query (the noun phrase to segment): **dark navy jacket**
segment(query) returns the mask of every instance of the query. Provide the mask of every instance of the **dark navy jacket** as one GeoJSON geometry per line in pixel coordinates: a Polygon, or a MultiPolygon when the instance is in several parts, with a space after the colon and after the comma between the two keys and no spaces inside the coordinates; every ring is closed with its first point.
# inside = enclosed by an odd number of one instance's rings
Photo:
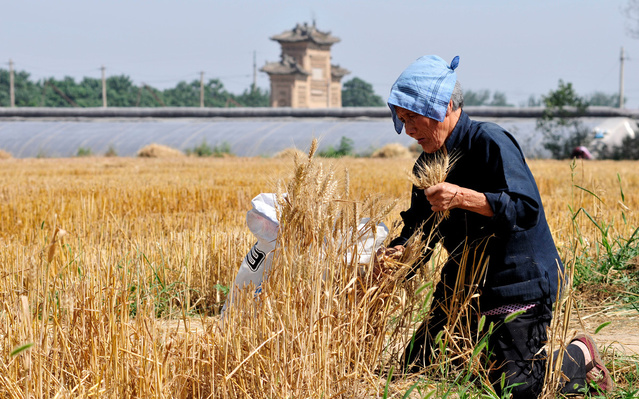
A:
{"type": "MultiPolygon", "coordinates": [[[[558,276],[562,275],[563,267],[547,223],[536,183],[527,165],[523,154],[515,139],[506,131],[494,123],[472,121],[463,110],[459,121],[445,144],[450,155],[456,153],[458,158],[445,181],[484,193],[494,213],[492,218],[461,209],[451,209],[450,216],[438,225],[436,231],[449,254],[449,259],[442,272],[448,281],[453,281],[459,263],[466,247],[469,264],[481,262],[480,257],[490,256],[485,277],[480,285],[480,302],[482,311],[508,304],[526,303],[555,300],[558,286],[558,276]]],[[[423,190],[413,187],[410,208],[401,213],[404,224],[401,234],[389,246],[403,245],[418,227],[424,222],[424,233],[428,234],[435,219],[423,190]]],[[[432,155],[423,152],[415,165],[432,155]]]]}

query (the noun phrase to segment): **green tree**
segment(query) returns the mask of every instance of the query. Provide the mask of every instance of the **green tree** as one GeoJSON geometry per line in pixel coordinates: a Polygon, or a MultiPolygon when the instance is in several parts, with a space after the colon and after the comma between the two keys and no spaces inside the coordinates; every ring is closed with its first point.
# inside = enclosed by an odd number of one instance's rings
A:
{"type": "Polygon", "coordinates": [[[639,131],[635,131],[634,137],[627,136],[623,139],[622,144],[618,147],[613,148],[610,158],[618,160],[624,159],[629,160],[639,160],[639,131]]]}
{"type": "Polygon", "coordinates": [[[591,143],[590,131],[583,124],[579,118],[587,109],[588,105],[587,101],[576,94],[571,83],[565,83],[559,79],[558,88],[542,98],[545,108],[541,117],[536,120],[536,128],[543,133],[543,145],[545,149],[549,150],[554,158],[559,159],[569,158],[575,146],[587,146],[591,143]]]}
{"type": "Polygon", "coordinates": [[[200,104],[200,83],[198,80],[194,80],[190,83],[183,81],[179,82],[174,88],[164,90],[163,93],[165,99],[165,103],[167,106],[190,107],[198,107],[200,104]]]}
{"type": "Polygon", "coordinates": [[[206,107],[222,107],[235,106],[233,97],[224,87],[223,83],[218,79],[212,79],[204,86],[204,94],[205,98],[204,102],[206,107]]]}
{"type": "MultiPolygon", "coordinates": [[[[158,102],[147,88],[148,86],[143,85],[139,87],[134,85],[130,77],[125,75],[110,76],[106,79],[107,93],[107,105],[110,107],[156,107],[161,105],[158,102]]],[[[158,94],[157,89],[154,93],[158,94]]]]}
{"type": "Polygon", "coordinates": [[[464,105],[469,106],[477,106],[486,105],[490,97],[490,92],[485,89],[476,92],[469,90],[465,90],[463,94],[464,100],[464,105]]]}
{"type": "Polygon", "coordinates": [[[603,92],[597,91],[586,97],[586,100],[589,106],[594,106],[619,107],[619,94],[607,94],[603,92]]]}
{"type": "MultiPolygon", "coordinates": [[[[19,107],[36,106],[38,105],[39,88],[35,83],[29,80],[29,73],[22,71],[14,71],[14,83],[15,105],[19,107]]],[[[10,107],[10,78],[8,70],[0,69],[0,106],[5,107],[10,107]]]]}
{"type": "Polygon", "coordinates": [[[507,99],[505,93],[496,91],[493,94],[493,98],[490,104],[488,105],[494,106],[511,107],[512,105],[507,102],[507,99]]]}
{"type": "Polygon", "coordinates": [[[492,95],[492,101],[491,98],[491,94],[489,90],[483,89],[476,92],[471,90],[467,90],[463,92],[464,102],[464,106],[481,106],[485,105],[492,106],[512,106],[512,104],[508,104],[506,96],[504,92],[495,91],[492,95]]]}
{"type": "Polygon", "coordinates": [[[84,77],[83,80],[74,87],[75,97],[76,104],[81,107],[97,107],[102,106],[102,83],[100,79],[84,77]]]}
{"type": "Polygon", "coordinates": [[[268,90],[264,90],[258,87],[253,88],[247,89],[240,95],[235,97],[236,101],[243,106],[250,107],[270,107],[270,95],[268,90]]]}
{"type": "MultiPolygon", "coordinates": [[[[17,71],[14,76],[16,106],[75,107],[102,107],[102,84],[101,79],[85,77],[79,82],[68,76],[61,79],[49,78],[36,82],[31,81],[27,72],[17,71]]],[[[106,78],[107,106],[112,107],[142,107],[181,106],[198,107],[200,103],[200,88],[199,79],[189,83],[182,81],[174,87],[162,91],[145,84],[135,85],[127,75],[118,75],[106,78]]],[[[224,107],[247,106],[254,107],[269,106],[269,92],[259,88],[245,90],[240,96],[227,92],[219,79],[210,79],[204,87],[204,105],[208,107],[224,107]]],[[[0,106],[10,106],[9,85],[9,74],[7,70],[0,69],[0,106]]]]}
{"type": "Polygon", "coordinates": [[[72,77],[67,76],[61,80],[56,79],[52,77],[44,80],[40,82],[41,91],[40,106],[49,107],[73,107],[78,105],[76,101],[78,96],[77,84],[72,77]]]}
{"type": "Polygon", "coordinates": [[[534,95],[530,95],[528,99],[522,106],[533,107],[538,107],[542,105],[542,100],[538,98],[534,95]]]}
{"type": "Polygon", "coordinates": [[[355,107],[378,106],[382,106],[385,104],[381,97],[375,94],[371,84],[359,78],[356,77],[344,83],[342,91],[342,107],[355,107]]]}
{"type": "MultiPolygon", "coordinates": [[[[211,79],[203,86],[204,94],[204,106],[209,107],[235,107],[239,106],[260,107],[264,107],[269,106],[269,93],[257,87],[255,90],[247,89],[240,95],[235,95],[226,91],[222,83],[219,79],[211,79]]],[[[168,89],[164,90],[163,95],[167,106],[200,107],[200,84],[198,80],[194,80],[190,83],[184,82],[179,82],[175,88],[168,89]]]]}

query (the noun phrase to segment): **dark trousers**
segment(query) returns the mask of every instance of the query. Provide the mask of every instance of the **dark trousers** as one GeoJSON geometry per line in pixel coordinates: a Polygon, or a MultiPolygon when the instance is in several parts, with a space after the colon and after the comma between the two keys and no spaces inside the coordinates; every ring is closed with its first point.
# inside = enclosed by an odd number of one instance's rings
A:
{"type": "MultiPolygon", "coordinates": [[[[489,377],[497,393],[501,394],[501,377],[504,372],[506,379],[505,387],[516,385],[511,391],[513,398],[537,398],[542,391],[547,357],[545,351],[540,351],[547,340],[546,328],[550,325],[552,314],[550,306],[544,303],[539,303],[533,308],[520,315],[506,324],[504,319],[509,315],[486,316],[486,327],[492,322],[495,326],[493,333],[489,338],[487,350],[489,355],[489,361],[494,364],[489,377]]],[[[422,368],[432,364],[433,348],[439,347],[434,338],[447,325],[447,315],[439,287],[434,298],[430,317],[419,327],[405,351],[404,358],[405,369],[409,372],[417,372],[422,368]]],[[[562,371],[568,379],[563,388],[562,393],[577,393],[586,386],[586,376],[584,356],[580,348],[574,345],[568,345],[563,357],[562,371]]],[[[478,316],[474,316],[471,329],[476,337],[478,316]]]]}

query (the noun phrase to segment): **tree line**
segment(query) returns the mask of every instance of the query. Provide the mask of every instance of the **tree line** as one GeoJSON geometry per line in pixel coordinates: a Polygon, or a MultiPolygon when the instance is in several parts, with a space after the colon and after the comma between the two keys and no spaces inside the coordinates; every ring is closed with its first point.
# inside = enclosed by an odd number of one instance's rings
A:
{"type": "MultiPolygon", "coordinates": [[[[33,81],[27,71],[15,71],[14,79],[15,106],[20,107],[102,107],[102,80],[97,78],[84,77],[79,81],[67,76],[62,79],[49,78],[33,81]]],[[[112,107],[160,107],[164,106],[181,107],[200,107],[200,80],[181,81],[174,87],[161,90],[146,84],[136,85],[127,75],[118,75],[106,78],[107,106],[112,107]]],[[[270,107],[270,92],[259,87],[250,87],[240,94],[235,94],[228,91],[219,79],[210,79],[203,86],[204,107],[270,107]]],[[[374,93],[372,85],[356,77],[344,83],[342,92],[343,106],[382,106],[386,104],[382,98],[374,93]]],[[[0,69],[0,107],[10,107],[10,79],[8,70],[0,69]]]]}
{"type": "MultiPolygon", "coordinates": [[[[61,79],[49,78],[33,81],[27,71],[15,71],[14,78],[15,106],[21,107],[102,107],[102,79],[85,77],[78,81],[71,77],[61,79]]],[[[161,90],[145,84],[135,85],[129,76],[117,75],[106,78],[107,103],[111,107],[156,107],[169,106],[200,107],[200,80],[181,81],[174,87],[161,90]]],[[[270,91],[257,87],[250,87],[240,94],[235,94],[228,91],[219,79],[210,79],[203,86],[205,107],[270,107],[270,91]]],[[[385,100],[375,93],[371,84],[355,76],[343,84],[342,103],[343,107],[385,106],[385,100]]],[[[485,90],[464,90],[464,103],[468,106],[515,106],[508,101],[505,92],[485,90]]],[[[583,98],[590,105],[618,107],[619,103],[618,95],[596,92],[583,98]]],[[[0,69],[0,107],[10,107],[9,88],[9,70],[0,69]]],[[[519,106],[542,106],[543,99],[531,96],[526,103],[519,106]]]]}
{"type": "MultiPolygon", "coordinates": [[[[21,107],[102,107],[102,79],[85,77],[77,83],[71,76],[61,79],[49,78],[36,81],[31,80],[27,71],[16,71],[14,77],[15,106],[21,107]]],[[[181,81],[175,87],[161,90],[145,84],[137,85],[127,75],[119,75],[106,78],[106,86],[108,107],[142,107],[185,106],[198,107],[200,103],[200,81],[195,79],[191,82],[181,81]]],[[[252,107],[269,106],[269,92],[258,87],[252,87],[239,94],[228,93],[220,79],[210,79],[204,85],[204,107],[233,107],[239,106],[252,107]]],[[[10,106],[9,89],[9,71],[0,68],[0,106],[6,107],[10,106]]]]}
{"type": "MultiPolygon", "coordinates": [[[[359,78],[356,77],[343,84],[342,99],[342,105],[346,107],[369,106],[386,106],[385,101],[378,95],[376,95],[371,84],[359,78]]],[[[469,90],[463,89],[464,106],[489,106],[514,107],[514,104],[509,102],[505,93],[498,91],[492,92],[486,89],[474,90],[469,90]]],[[[598,91],[582,98],[585,103],[592,106],[598,106],[619,107],[619,94],[609,94],[598,91]]],[[[536,107],[545,106],[544,100],[545,96],[538,97],[531,95],[526,102],[518,105],[521,107],[536,107]]]]}

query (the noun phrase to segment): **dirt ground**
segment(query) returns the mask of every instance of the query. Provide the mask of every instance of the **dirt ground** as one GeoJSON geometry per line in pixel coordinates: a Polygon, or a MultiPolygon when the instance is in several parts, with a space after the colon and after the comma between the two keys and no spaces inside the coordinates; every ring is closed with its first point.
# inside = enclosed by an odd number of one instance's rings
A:
{"type": "Polygon", "coordinates": [[[632,309],[624,309],[618,305],[610,305],[605,307],[582,310],[580,313],[581,323],[576,313],[572,313],[570,328],[582,332],[584,331],[593,336],[599,348],[607,352],[613,350],[619,354],[630,356],[639,356],[639,311],[632,309]],[[597,334],[593,334],[600,325],[609,321],[610,324],[601,329],[597,334]]]}
{"type": "MultiPolygon", "coordinates": [[[[577,312],[571,313],[570,333],[577,332],[584,332],[591,335],[595,340],[600,350],[607,352],[614,350],[618,354],[630,356],[639,356],[639,312],[633,309],[624,309],[620,306],[611,306],[599,308],[591,308],[577,312]],[[605,322],[611,322],[596,334],[596,329],[605,322]]],[[[184,332],[184,323],[180,319],[166,323],[166,328],[178,332],[184,332]]],[[[200,319],[189,319],[189,330],[196,332],[202,332],[205,330],[200,319]]]]}

